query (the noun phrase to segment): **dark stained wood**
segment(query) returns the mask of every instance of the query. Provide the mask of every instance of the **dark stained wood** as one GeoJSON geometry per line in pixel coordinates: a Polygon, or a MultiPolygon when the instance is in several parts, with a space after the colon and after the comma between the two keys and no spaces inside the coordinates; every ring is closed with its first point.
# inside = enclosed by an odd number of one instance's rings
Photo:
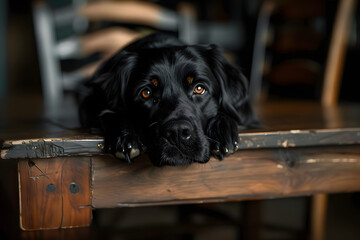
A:
{"type": "MultiPolygon", "coordinates": [[[[337,145],[343,145],[360,144],[360,128],[350,128],[348,129],[323,129],[301,130],[256,132],[248,133],[239,133],[239,150],[248,149],[275,148],[301,147],[310,146],[337,145]]],[[[81,139],[77,138],[51,139],[51,138],[8,141],[4,143],[3,148],[0,155],[2,159],[31,159],[71,156],[85,155],[89,156],[102,153],[103,139],[99,137],[97,138],[87,138],[81,139]]]]}
{"type": "MultiPolygon", "coordinates": [[[[315,103],[311,101],[307,101],[296,102],[290,101],[288,102],[275,102],[256,105],[255,109],[262,124],[261,128],[251,132],[240,133],[240,137],[243,141],[240,142],[240,148],[243,149],[269,147],[281,147],[304,146],[330,145],[359,143],[360,115],[360,104],[344,104],[340,106],[326,107],[321,107],[320,103],[315,103]]],[[[1,155],[1,159],[38,158],[42,158],[66,156],[101,154],[100,148],[103,140],[100,136],[91,135],[83,131],[70,131],[55,124],[47,122],[40,124],[33,122],[32,126],[23,125],[19,126],[18,131],[24,131],[23,135],[17,137],[6,131],[0,131],[0,135],[1,155]],[[36,130],[36,126],[46,124],[45,130],[39,130],[37,135],[25,134],[29,129],[36,130]],[[43,136],[36,138],[30,136],[43,136]]]]}
{"type": "Polygon", "coordinates": [[[69,138],[49,138],[35,139],[17,140],[13,141],[9,140],[4,142],[0,155],[2,159],[20,159],[27,158],[25,159],[34,158],[36,159],[41,158],[50,158],[68,156],[70,156],[100,154],[102,153],[101,147],[99,147],[103,145],[103,140],[101,137],[93,138],[89,138],[89,136],[86,138],[81,138],[77,137],[69,138]]]}
{"type": "Polygon", "coordinates": [[[279,131],[272,131],[252,133],[239,133],[239,149],[277,148],[300,147],[314,146],[335,145],[343,145],[360,144],[360,128],[352,128],[348,129],[321,129],[301,130],[279,131]]]}
{"type": "Polygon", "coordinates": [[[89,226],[91,219],[90,184],[90,158],[78,157],[76,160],[68,158],[60,158],[37,160],[25,160],[19,161],[18,167],[19,171],[19,189],[20,211],[20,227],[25,230],[54,229],[81,226],[89,226]],[[78,187],[78,192],[74,193],[70,193],[69,187],[71,183],[76,183],[78,187]]]}
{"type": "Polygon", "coordinates": [[[75,160],[70,158],[69,157],[63,165],[62,172],[62,196],[63,200],[62,205],[63,212],[61,228],[85,226],[90,226],[92,218],[91,193],[91,165],[90,158],[80,157],[75,160]]]}
{"type": "Polygon", "coordinates": [[[60,177],[62,161],[58,161],[39,161],[35,164],[39,167],[30,166],[28,161],[20,161],[18,167],[19,171],[20,213],[20,226],[23,230],[40,229],[46,229],[57,228],[61,226],[62,211],[61,206],[61,198],[60,177]],[[53,184],[54,186],[58,186],[56,190],[50,193],[45,190],[49,184],[53,184]],[[47,177],[51,175],[51,179],[47,177]]]}
{"type": "Polygon", "coordinates": [[[94,238],[91,234],[91,229],[89,228],[74,228],[72,229],[58,229],[54,230],[38,231],[22,231],[20,234],[20,239],[23,240],[65,240],[80,239],[78,240],[87,239],[94,239],[94,238]]]}
{"type": "Polygon", "coordinates": [[[311,101],[280,101],[278,102],[272,102],[255,105],[254,107],[259,119],[263,125],[263,129],[268,131],[289,130],[327,129],[346,128],[357,128],[360,124],[360,103],[346,104],[340,104],[337,106],[322,107],[320,103],[311,101]]]}
{"type": "Polygon", "coordinates": [[[127,207],[228,201],[308,195],[319,193],[360,191],[360,105],[346,105],[339,107],[324,108],[312,102],[281,102],[261,105],[254,107],[263,125],[262,128],[240,133],[240,150],[229,156],[222,162],[212,159],[206,164],[193,164],[188,166],[159,168],[152,165],[146,155],[138,157],[133,164],[127,164],[101,152],[103,141],[101,137],[77,131],[62,130],[58,127],[38,133],[38,138],[7,137],[0,131],[1,143],[1,158],[18,160],[21,226],[25,230],[54,229],[89,225],[91,220],[91,208],[127,207]],[[71,183],[77,183],[78,189],[70,187],[71,183]],[[71,193],[70,188],[76,193],[71,193]]]}
{"type": "Polygon", "coordinates": [[[125,164],[109,156],[93,157],[93,207],[100,208],[187,203],[196,203],[279,197],[305,195],[324,192],[347,192],[360,190],[360,145],[351,146],[300,148],[249,150],[239,151],[221,162],[213,159],[208,164],[193,164],[189,166],[177,167],[166,167],[158,168],[152,166],[145,156],[140,158],[133,164],[125,164]]]}

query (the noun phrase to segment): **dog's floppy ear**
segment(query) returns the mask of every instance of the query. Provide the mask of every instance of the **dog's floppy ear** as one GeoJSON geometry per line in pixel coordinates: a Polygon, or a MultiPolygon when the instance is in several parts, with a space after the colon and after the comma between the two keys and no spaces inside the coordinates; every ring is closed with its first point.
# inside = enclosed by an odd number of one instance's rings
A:
{"type": "Polygon", "coordinates": [[[79,91],[79,113],[81,125],[86,128],[99,128],[100,126],[99,117],[102,112],[108,110],[119,112],[126,112],[126,106],[124,102],[125,91],[127,86],[137,58],[135,53],[125,51],[121,51],[103,63],[98,69],[90,80],[85,83],[79,91]]]}
{"type": "Polygon", "coordinates": [[[258,126],[258,122],[254,114],[249,101],[248,92],[248,82],[244,75],[236,68],[231,64],[228,61],[220,50],[216,45],[212,44],[206,47],[206,55],[205,57],[220,87],[220,95],[219,99],[220,107],[220,111],[229,116],[238,122],[239,129],[258,126]]]}

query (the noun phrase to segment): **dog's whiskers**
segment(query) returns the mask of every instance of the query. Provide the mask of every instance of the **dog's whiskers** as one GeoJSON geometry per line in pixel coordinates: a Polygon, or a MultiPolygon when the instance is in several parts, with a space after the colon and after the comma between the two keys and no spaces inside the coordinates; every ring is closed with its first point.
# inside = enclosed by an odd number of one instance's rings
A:
{"type": "Polygon", "coordinates": [[[153,127],[155,125],[160,123],[157,121],[152,123],[147,127],[149,128],[153,127]]]}
{"type": "Polygon", "coordinates": [[[215,143],[220,144],[220,142],[207,136],[206,137],[210,142],[214,142],[215,143]]]}

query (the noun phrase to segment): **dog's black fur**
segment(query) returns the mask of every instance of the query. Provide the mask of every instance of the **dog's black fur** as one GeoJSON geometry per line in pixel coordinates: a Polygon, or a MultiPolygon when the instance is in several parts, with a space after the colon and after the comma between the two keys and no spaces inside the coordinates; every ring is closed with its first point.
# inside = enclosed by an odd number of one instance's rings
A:
{"type": "Polygon", "coordinates": [[[238,150],[238,130],[243,129],[255,123],[256,121],[249,103],[247,93],[247,81],[244,76],[225,59],[219,49],[214,45],[185,45],[172,37],[160,34],[152,34],[129,45],[108,60],[100,67],[91,80],[86,83],[81,93],[80,102],[80,119],[84,128],[101,128],[105,137],[105,151],[126,159],[130,162],[132,158],[136,156],[146,148],[152,162],[156,165],[182,165],[194,162],[206,163],[212,155],[221,160],[228,154],[238,150]]]}

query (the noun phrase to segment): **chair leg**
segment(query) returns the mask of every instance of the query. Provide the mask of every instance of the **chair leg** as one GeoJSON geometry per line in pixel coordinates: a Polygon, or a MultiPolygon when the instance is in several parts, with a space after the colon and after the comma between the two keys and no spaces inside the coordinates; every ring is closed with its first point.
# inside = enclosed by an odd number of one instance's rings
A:
{"type": "Polygon", "coordinates": [[[351,22],[355,12],[356,2],[355,0],[340,0],[339,3],[337,14],[334,25],[331,42],[330,44],[328,57],[326,65],[323,88],[322,93],[322,105],[329,106],[337,104],[339,96],[340,86],[341,82],[341,78],[346,51],[348,43],[349,34],[351,26],[351,22]]]}
{"type": "Polygon", "coordinates": [[[313,240],[324,240],[325,238],[326,223],[328,196],[327,194],[316,194],[312,197],[311,212],[311,224],[310,235],[311,233],[310,239],[313,240]]]}

